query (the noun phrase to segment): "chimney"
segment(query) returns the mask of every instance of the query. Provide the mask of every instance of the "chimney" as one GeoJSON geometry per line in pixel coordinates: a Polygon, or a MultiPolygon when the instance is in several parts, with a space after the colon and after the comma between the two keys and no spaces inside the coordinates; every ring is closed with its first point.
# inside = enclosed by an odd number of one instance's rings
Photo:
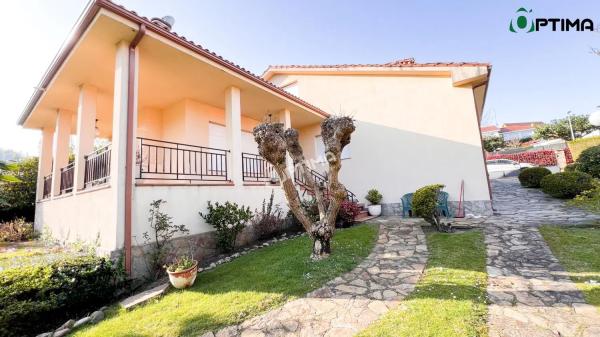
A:
{"type": "Polygon", "coordinates": [[[168,16],[168,15],[161,18],[154,17],[151,20],[152,23],[165,30],[170,31],[175,22],[175,20],[172,16],[168,16]]]}

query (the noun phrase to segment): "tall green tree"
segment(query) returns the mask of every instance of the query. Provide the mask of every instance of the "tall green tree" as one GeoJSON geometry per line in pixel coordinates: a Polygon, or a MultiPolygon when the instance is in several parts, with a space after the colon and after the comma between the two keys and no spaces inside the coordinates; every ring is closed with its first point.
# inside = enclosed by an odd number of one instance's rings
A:
{"type": "MultiPolygon", "coordinates": [[[[553,120],[550,123],[542,125],[536,127],[533,138],[536,139],[552,139],[561,138],[565,140],[571,140],[571,135],[568,118],[566,116],[565,118],[553,120]]],[[[596,129],[596,127],[590,124],[588,119],[588,115],[574,115],[570,117],[573,128],[573,132],[577,138],[596,129]]]]}
{"type": "Polygon", "coordinates": [[[502,136],[493,136],[489,137],[484,137],[483,140],[483,144],[485,151],[489,152],[493,152],[506,146],[505,142],[502,136]]]}
{"type": "Polygon", "coordinates": [[[24,217],[28,220],[33,220],[35,208],[36,187],[37,183],[38,157],[31,157],[23,159],[18,162],[9,164],[4,164],[2,170],[2,178],[0,184],[0,220],[8,220],[15,217],[24,217]]]}

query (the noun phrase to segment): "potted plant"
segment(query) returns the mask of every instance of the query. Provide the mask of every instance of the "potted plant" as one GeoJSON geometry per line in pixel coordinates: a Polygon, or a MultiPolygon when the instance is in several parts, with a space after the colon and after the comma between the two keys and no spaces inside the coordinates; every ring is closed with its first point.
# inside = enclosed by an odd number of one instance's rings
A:
{"type": "Polygon", "coordinates": [[[180,289],[186,288],[192,286],[194,283],[197,275],[198,265],[198,261],[184,255],[177,258],[170,264],[166,266],[167,273],[168,273],[170,282],[175,288],[180,289]]]}
{"type": "Polygon", "coordinates": [[[382,199],[382,195],[379,191],[375,189],[370,189],[372,190],[369,190],[365,198],[365,199],[371,203],[372,204],[367,207],[368,211],[371,216],[377,216],[381,215],[381,207],[380,203],[382,199]]]}

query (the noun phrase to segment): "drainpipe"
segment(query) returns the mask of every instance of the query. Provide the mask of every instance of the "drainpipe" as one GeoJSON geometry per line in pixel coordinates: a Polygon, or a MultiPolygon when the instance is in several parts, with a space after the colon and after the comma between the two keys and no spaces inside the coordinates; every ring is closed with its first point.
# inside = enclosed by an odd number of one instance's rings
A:
{"type": "Polygon", "coordinates": [[[127,124],[126,157],[125,182],[125,214],[124,225],[125,267],[127,274],[131,275],[132,257],[132,246],[131,242],[132,236],[132,200],[133,178],[133,145],[134,103],[135,75],[136,71],[135,66],[135,52],[136,48],[146,33],[146,25],[140,24],[139,29],[129,46],[128,73],[127,124]]]}

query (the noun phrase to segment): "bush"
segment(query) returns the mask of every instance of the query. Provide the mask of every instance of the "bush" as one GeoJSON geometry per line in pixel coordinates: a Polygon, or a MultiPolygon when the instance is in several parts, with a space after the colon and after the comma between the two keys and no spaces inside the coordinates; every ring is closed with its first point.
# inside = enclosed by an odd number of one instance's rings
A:
{"type": "Polygon", "coordinates": [[[55,329],[58,325],[68,319],[82,316],[114,300],[116,291],[123,285],[124,272],[120,264],[116,264],[107,259],[89,256],[67,258],[47,265],[39,265],[8,269],[0,272],[0,336],[16,336],[33,335],[46,331],[55,329]]]}
{"type": "Polygon", "coordinates": [[[540,188],[540,183],[543,177],[552,173],[549,169],[542,167],[532,167],[530,168],[526,168],[521,171],[518,176],[520,182],[523,187],[534,188],[540,188]]]}
{"type": "Polygon", "coordinates": [[[412,205],[413,211],[416,216],[421,217],[430,224],[436,227],[437,230],[445,230],[447,226],[440,222],[440,215],[437,207],[439,191],[445,186],[441,184],[432,184],[419,189],[413,194],[412,205]]]}
{"type": "Polygon", "coordinates": [[[272,191],[269,201],[263,200],[261,211],[255,210],[255,216],[252,220],[252,225],[259,239],[264,240],[272,237],[280,233],[283,230],[284,220],[281,215],[282,211],[278,204],[274,204],[274,192],[272,191]]]}
{"type": "Polygon", "coordinates": [[[18,217],[23,217],[28,221],[33,221],[35,212],[35,202],[37,181],[38,157],[24,158],[17,162],[6,165],[8,174],[16,179],[16,181],[0,183],[0,199],[2,202],[0,205],[0,221],[12,220],[18,217]]]}
{"type": "Polygon", "coordinates": [[[9,222],[0,223],[0,242],[12,242],[25,241],[34,239],[34,231],[32,223],[26,222],[24,218],[18,218],[9,222]]]}
{"type": "Polygon", "coordinates": [[[577,160],[578,170],[582,172],[587,173],[596,178],[600,178],[600,145],[584,149],[577,160]]]}
{"type": "Polygon", "coordinates": [[[365,198],[365,199],[371,203],[371,204],[376,205],[380,204],[381,201],[383,196],[382,195],[379,191],[375,189],[370,189],[372,190],[369,190],[365,198]]]}
{"type": "Polygon", "coordinates": [[[555,173],[544,177],[541,181],[541,187],[544,193],[548,194],[556,198],[569,199],[573,198],[583,192],[593,188],[593,178],[588,174],[580,172],[563,172],[561,173],[555,173]]]}
{"type": "Polygon", "coordinates": [[[573,163],[565,166],[564,171],[567,172],[571,172],[580,171],[579,169],[579,165],[577,163],[573,163]]]}
{"type": "Polygon", "coordinates": [[[360,208],[357,203],[348,200],[344,200],[341,204],[337,216],[336,221],[336,225],[343,228],[349,226],[354,223],[354,219],[360,212],[360,208]]]}
{"type": "Polygon", "coordinates": [[[200,212],[201,217],[203,217],[205,221],[213,226],[216,230],[218,248],[225,252],[232,252],[235,247],[235,242],[238,234],[245,226],[246,222],[252,218],[252,213],[249,209],[249,207],[240,206],[236,203],[226,202],[220,205],[217,201],[213,206],[209,200],[208,205],[208,212],[204,214],[200,212]]]}
{"type": "Polygon", "coordinates": [[[188,234],[189,230],[183,225],[173,225],[172,221],[172,217],[160,210],[160,206],[167,202],[161,199],[151,201],[148,220],[153,233],[143,232],[144,242],[151,245],[151,251],[145,255],[145,259],[150,276],[157,280],[163,273],[162,269],[167,260],[167,255],[169,251],[170,240],[178,233],[184,234],[188,234]]]}

